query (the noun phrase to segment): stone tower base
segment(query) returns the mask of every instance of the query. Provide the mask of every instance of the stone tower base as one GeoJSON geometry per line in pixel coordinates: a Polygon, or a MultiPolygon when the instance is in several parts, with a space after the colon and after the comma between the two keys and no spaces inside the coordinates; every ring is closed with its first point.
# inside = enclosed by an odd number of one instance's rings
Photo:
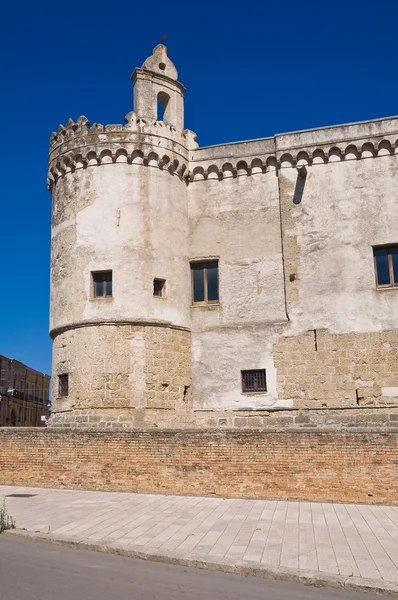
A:
{"type": "Polygon", "coordinates": [[[68,394],[65,398],[58,397],[57,381],[54,382],[53,397],[53,413],[50,421],[52,425],[62,424],[67,425],[88,422],[87,414],[92,422],[101,423],[105,426],[118,421],[117,416],[130,415],[136,420],[141,420],[143,411],[185,411],[191,408],[191,343],[189,331],[162,325],[153,325],[112,323],[87,325],[60,333],[54,340],[53,363],[55,376],[68,372],[69,384],[68,394]]]}

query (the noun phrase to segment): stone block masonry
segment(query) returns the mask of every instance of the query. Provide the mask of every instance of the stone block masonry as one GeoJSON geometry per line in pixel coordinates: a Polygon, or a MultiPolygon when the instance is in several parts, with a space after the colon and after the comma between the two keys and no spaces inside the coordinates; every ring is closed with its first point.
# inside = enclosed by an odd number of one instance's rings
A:
{"type": "Polygon", "coordinates": [[[391,331],[337,335],[321,330],[314,330],[298,336],[281,338],[274,348],[275,363],[277,368],[279,397],[283,399],[291,398],[296,409],[319,408],[390,407],[398,405],[397,371],[398,365],[397,357],[398,337],[397,331],[391,331]]]}
{"type": "Polygon", "coordinates": [[[343,502],[398,503],[398,431],[357,430],[348,432],[299,430],[279,432],[271,431],[146,431],[134,430],[110,432],[54,429],[44,430],[3,428],[0,432],[0,484],[12,485],[190,495],[198,495],[251,498],[269,498],[343,502]]]}
{"type": "Polygon", "coordinates": [[[190,333],[184,330],[169,327],[122,324],[109,324],[101,326],[93,325],[65,331],[56,337],[53,348],[53,360],[57,363],[56,374],[69,373],[69,396],[58,399],[56,386],[54,392],[56,409],[53,422],[78,424],[81,416],[78,412],[87,409],[93,411],[94,422],[107,421],[110,410],[117,409],[119,414],[129,410],[146,408],[153,409],[173,410],[190,407],[190,333]],[[86,349],[92,344],[92,352],[86,349]]]}

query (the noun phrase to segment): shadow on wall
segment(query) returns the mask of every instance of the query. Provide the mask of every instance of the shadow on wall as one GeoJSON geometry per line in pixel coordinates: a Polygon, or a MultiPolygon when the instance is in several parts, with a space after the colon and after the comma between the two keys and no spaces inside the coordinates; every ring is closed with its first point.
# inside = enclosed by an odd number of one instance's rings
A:
{"type": "Polygon", "coordinates": [[[307,170],[305,166],[300,166],[302,167],[298,167],[298,175],[294,192],[293,198],[293,202],[296,206],[301,203],[304,191],[307,175],[307,170]]]}

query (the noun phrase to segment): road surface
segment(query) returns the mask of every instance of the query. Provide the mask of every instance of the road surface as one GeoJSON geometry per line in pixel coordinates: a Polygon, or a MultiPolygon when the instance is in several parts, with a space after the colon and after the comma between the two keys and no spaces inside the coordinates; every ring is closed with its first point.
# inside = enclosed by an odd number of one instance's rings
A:
{"type": "Polygon", "coordinates": [[[388,597],[335,589],[307,587],[301,584],[269,580],[158,563],[71,548],[12,536],[0,535],[0,600],[281,600],[381,600],[388,597]]]}

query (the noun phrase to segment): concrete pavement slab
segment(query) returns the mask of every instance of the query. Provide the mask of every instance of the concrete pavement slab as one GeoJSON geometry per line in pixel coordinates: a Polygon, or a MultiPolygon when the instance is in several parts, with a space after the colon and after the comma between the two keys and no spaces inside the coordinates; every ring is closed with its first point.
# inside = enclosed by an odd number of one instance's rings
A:
{"type": "Polygon", "coordinates": [[[234,572],[242,572],[317,583],[328,581],[330,585],[373,591],[377,589],[398,596],[398,507],[261,500],[252,500],[152,495],[0,486],[0,504],[5,500],[7,509],[24,535],[38,536],[43,539],[160,561],[181,563],[234,572]],[[10,497],[11,494],[32,494],[31,497],[10,497]]]}

